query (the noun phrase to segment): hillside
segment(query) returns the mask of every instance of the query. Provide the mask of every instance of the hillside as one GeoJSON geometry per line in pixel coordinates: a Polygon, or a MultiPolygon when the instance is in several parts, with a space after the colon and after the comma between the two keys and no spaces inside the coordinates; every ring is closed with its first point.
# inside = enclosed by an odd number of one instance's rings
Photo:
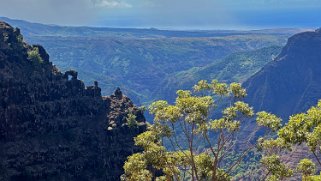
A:
{"type": "Polygon", "coordinates": [[[82,81],[78,79],[76,71],[61,72],[49,61],[49,57],[42,45],[32,46],[24,43],[19,29],[15,29],[4,22],[0,22],[0,146],[0,180],[118,180],[123,171],[123,164],[127,156],[141,149],[134,146],[133,137],[146,130],[145,119],[141,110],[135,107],[129,98],[123,95],[120,90],[116,90],[113,96],[101,97],[101,90],[98,86],[98,81],[92,86],[86,86],[82,81]],[[130,113],[136,115],[137,127],[127,127],[126,117],[130,113]]]}
{"type": "MultiPolygon", "coordinates": [[[[25,37],[29,43],[43,45],[48,51],[52,61],[63,70],[76,69],[80,73],[79,77],[87,84],[91,83],[94,80],[98,80],[104,94],[109,94],[118,86],[137,103],[148,103],[155,99],[156,92],[161,89],[162,94],[157,94],[157,98],[166,99],[171,89],[165,89],[175,85],[169,85],[164,87],[164,80],[169,80],[182,72],[200,68],[213,64],[234,53],[250,51],[272,46],[283,46],[289,36],[302,30],[296,29],[283,29],[248,31],[233,31],[229,30],[211,31],[172,31],[152,29],[127,29],[78,27],[65,27],[50,25],[46,25],[8,19],[12,24],[21,28],[21,32],[25,32],[25,37]]],[[[201,74],[200,79],[207,79],[207,75],[201,74]]],[[[256,72],[256,70],[247,69],[251,72],[256,72]]],[[[268,58],[272,57],[268,54],[268,58]]],[[[213,70],[212,74],[216,74],[213,70]]],[[[259,63],[257,65],[263,65],[259,63]]]]}
{"type": "Polygon", "coordinates": [[[264,66],[268,63],[271,62],[273,57],[278,55],[281,51],[281,47],[275,46],[249,51],[234,53],[224,58],[206,66],[202,67],[198,67],[192,68],[186,71],[179,72],[174,75],[170,76],[164,80],[156,91],[153,95],[153,97],[158,97],[160,98],[165,96],[169,101],[174,101],[176,90],[183,89],[190,89],[194,85],[200,80],[206,80],[210,81],[216,79],[225,82],[243,82],[260,70],[264,66]]]}
{"type": "Polygon", "coordinates": [[[247,89],[248,93],[247,101],[257,110],[266,110],[281,116],[282,118],[286,119],[292,114],[305,111],[310,107],[316,104],[317,100],[321,98],[321,79],[320,75],[321,69],[321,30],[316,30],[318,31],[300,33],[295,35],[289,39],[287,44],[283,49],[280,55],[274,61],[270,63],[244,83],[244,85],[247,89]]]}

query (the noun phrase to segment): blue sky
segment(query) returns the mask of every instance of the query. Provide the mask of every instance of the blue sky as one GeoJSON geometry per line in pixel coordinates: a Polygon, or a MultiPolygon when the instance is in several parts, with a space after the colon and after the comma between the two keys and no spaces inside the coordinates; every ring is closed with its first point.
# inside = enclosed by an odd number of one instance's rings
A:
{"type": "Polygon", "coordinates": [[[147,28],[152,27],[166,29],[244,29],[286,27],[317,28],[321,26],[321,0],[0,0],[1,7],[0,16],[5,16],[11,18],[22,19],[41,23],[80,26],[78,25],[93,26],[124,27],[143,27],[147,28]]]}

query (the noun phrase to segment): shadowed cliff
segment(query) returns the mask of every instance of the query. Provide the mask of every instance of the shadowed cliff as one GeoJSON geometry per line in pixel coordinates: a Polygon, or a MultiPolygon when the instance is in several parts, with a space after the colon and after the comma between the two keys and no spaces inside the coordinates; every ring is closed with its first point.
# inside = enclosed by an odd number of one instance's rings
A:
{"type": "Polygon", "coordinates": [[[287,44],[283,49],[280,55],[272,62],[267,65],[243,84],[247,88],[248,96],[246,100],[249,103],[258,111],[263,110],[269,111],[280,116],[285,120],[292,114],[305,111],[310,107],[316,104],[317,100],[321,98],[321,78],[320,74],[321,70],[321,34],[320,29],[313,32],[300,33],[290,37],[287,44]]]}
{"type": "Polygon", "coordinates": [[[146,129],[145,120],[142,111],[135,107],[129,98],[122,94],[119,88],[111,97],[101,97],[101,90],[96,82],[91,86],[86,87],[82,81],[77,79],[77,71],[60,72],[49,60],[49,56],[41,45],[31,46],[23,42],[19,29],[13,28],[4,22],[0,22],[0,180],[118,180],[123,171],[122,166],[127,156],[141,149],[134,146],[133,137],[142,132],[146,129]],[[131,127],[127,125],[126,118],[128,114],[136,115],[137,126],[131,127]]]}

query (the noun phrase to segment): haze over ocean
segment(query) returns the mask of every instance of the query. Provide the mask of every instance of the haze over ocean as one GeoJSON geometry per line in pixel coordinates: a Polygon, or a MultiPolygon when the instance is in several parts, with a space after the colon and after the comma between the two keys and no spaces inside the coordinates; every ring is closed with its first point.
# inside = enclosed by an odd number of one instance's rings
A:
{"type": "Polygon", "coordinates": [[[148,28],[152,27],[164,29],[242,29],[265,28],[287,27],[318,28],[321,24],[321,1],[317,0],[0,0],[2,6],[0,15],[11,18],[20,19],[49,24],[81,26],[129,27],[148,28]]]}

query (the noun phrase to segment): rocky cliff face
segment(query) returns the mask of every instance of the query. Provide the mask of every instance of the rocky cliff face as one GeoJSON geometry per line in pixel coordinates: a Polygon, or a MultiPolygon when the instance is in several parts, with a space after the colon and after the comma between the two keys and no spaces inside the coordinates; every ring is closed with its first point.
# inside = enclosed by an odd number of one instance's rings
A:
{"type": "Polygon", "coordinates": [[[243,84],[247,88],[248,96],[246,101],[253,105],[256,110],[264,110],[272,112],[287,120],[290,115],[307,110],[311,106],[315,105],[318,99],[321,99],[321,78],[320,74],[321,70],[321,30],[317,30],[314,32],[306,32],[295,35],[289,39],[287,44],[283,49],[280,55],[272,62],[266,66],[259,72],[243,84]]]}
{"type": "Polygon", "coordinates": [[[142,132],[146,129],[144,116],[140,110],[134,106],[132,102],[118,90],[111,97],[102,97],[97,82],[92,86],[86,87],[82,81],[77,79],[77,72],[73,71],[62,73],[49,61],[49,56],[41,46],[30,46],[23,42],[19,29],[15,29],[4,22],[0,22],[0,180],[118,180],[122,172],[122,166],[127,156],[139,150],[133,143],[133,137],[142,132]],[[129,113],[136,115],[138,126],[130,127],[126,125],[126,118],[129,113]]]}

